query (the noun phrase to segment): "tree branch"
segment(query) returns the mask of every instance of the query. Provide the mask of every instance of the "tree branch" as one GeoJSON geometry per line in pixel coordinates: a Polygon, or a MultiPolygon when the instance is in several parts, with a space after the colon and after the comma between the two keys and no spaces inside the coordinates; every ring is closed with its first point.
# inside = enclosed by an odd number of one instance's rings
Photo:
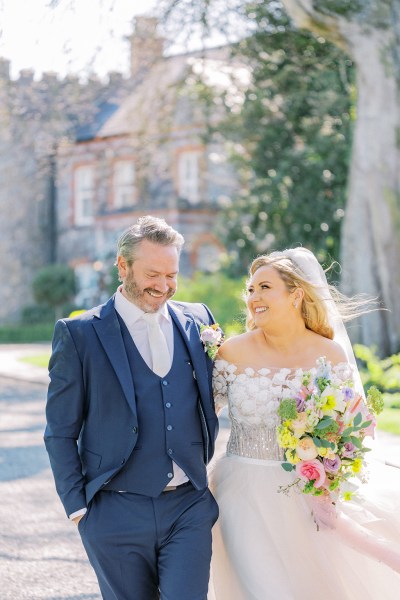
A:
{"type": "Polygon", "coordinates": [[[324,37],[342,49],[349,53],[349,47],[345,38],[340,30],[340,16],[336,17],[322,13],[315,9],[313,0],[282,0],[285,7],[291,17],[299,28],[306,29],[324,37]]]}

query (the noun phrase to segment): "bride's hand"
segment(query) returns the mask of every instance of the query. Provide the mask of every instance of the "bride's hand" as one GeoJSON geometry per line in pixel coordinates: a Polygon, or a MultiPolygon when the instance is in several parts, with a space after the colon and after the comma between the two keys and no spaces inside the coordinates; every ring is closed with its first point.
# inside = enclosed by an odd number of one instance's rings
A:
{"type": "Polygon", "coordinates": [[[311,509],[311,513],[318,529],[335,529],[337,516],[335,505],[329,497],[324,495],[320,496],[308,496],[307,500],[311,509]]]}

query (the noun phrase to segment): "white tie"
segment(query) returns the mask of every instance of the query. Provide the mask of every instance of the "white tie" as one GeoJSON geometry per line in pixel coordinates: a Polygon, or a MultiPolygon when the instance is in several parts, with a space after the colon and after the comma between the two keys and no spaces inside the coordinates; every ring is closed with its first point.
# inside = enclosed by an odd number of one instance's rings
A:
{"type": "Polygon", "coordinates": [[[171,359],[170,354],[165,336],[160,326],[159,319],[159,313],[146,313],[142,316],[147,325],[152,362],[152,370],[161,377],[165,376],[169,371],[171,367],[171,359]]]}

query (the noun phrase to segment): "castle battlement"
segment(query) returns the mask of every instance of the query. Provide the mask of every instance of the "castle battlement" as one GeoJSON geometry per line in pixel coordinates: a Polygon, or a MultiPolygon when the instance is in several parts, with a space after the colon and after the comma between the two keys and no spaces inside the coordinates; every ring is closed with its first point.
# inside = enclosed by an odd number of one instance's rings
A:
{"type": "MultiPolygon", "coordinates": [[[[228,194],[224,181],[231,180],[208,160],[206,149],[198,136],[203,131],[201,112],[178,92],[191,66],[187,60],[200,54],[191,52],[184,55],[163,57],[164,40],[157,35],[157,24],[154,19],[138,18],[131,36],[131,74],[127,77],[118,72],[111,72],[103,80],[91,73],[85,78],[69,74],[63,77],[51,70],[37,77],[32,69],[23,69],[15,79],[10,76],[10,60],[0,56],[0,277],[9,284],[0,287],[0,324],[18,320],[23,306],[32,304],[32,278],[39,268],[56,261],[71,263],[84,260],[89,271],[93,262],[113,248],[116,235],[144,211],[181,219],[183,213],[191,222],[186,226],[182,219],[183,230],[202,262],[209,262],[217,243],[196,242],[195,237],[210,230],[215,210],[215,197],[228,194]],[[93,214],[86,215],[82,193],[88,173],[93,214]],[[195,175],[195,193],[188,184],[185,177],[187,171],[195,175]]],[[[187,253],[183,266],[188,273],[193,266],[187,253]]]]}

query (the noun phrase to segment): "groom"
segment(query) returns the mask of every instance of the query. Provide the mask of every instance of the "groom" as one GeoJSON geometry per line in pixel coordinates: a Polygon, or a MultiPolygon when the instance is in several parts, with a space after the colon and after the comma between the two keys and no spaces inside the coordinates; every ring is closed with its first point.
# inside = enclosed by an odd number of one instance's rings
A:
{"type": "Polygon", "coordinates": [[[108,302],[76,318],[57,321],[54,334],[47,407],[47,425],[44,437],[58,493],[69,518],[77,523],[84,546],[98,579],[104,600],[206,600],[211,552],[211,529],[218,516],[218,507],[207,486],[206,465],[212,456],[218,427],[211,394],[211,362],[204,350],[199,334],[199,325],[215,323],[205,305],[170,301],[176,290],[180,251],[185,240],[162,219],[147,216],[141,218],[119,237],[117,263],[122,284],[108,302]]]}

